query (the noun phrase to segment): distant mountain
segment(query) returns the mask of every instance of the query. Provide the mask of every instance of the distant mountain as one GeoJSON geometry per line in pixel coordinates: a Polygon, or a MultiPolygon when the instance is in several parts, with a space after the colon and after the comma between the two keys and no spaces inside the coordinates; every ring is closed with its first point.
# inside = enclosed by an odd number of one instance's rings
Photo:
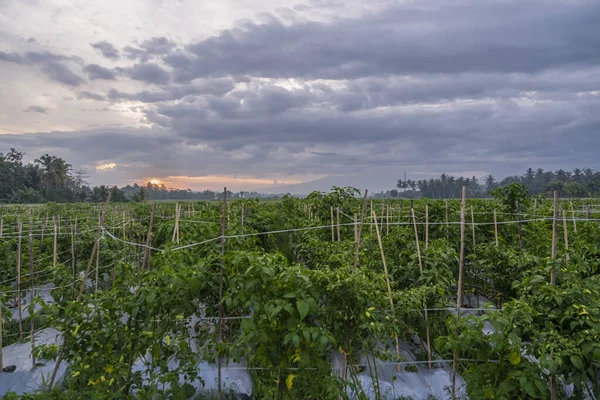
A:
{"type": "Polygon", "coordinates": [[[279,186],[263,190],[268,193],[289,193],[295,195],[306,195],[313,191],[318,191],[329,192],[333,186],[337,186],[342,187],[351,186],[361,190],[362,193],[366,187],[370,193],[373,193],[388,190],[395,187],[397,179],[402,177],[401,172],[396,175],[386,174],[366,174],[344,175],[329,175],[317,180],[310,181],[297,184],[279,186]]]}

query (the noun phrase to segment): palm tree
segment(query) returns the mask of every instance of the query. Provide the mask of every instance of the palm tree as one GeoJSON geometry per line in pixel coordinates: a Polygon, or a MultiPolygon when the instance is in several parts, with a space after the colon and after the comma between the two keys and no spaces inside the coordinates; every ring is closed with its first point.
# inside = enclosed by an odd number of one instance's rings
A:
{"type": "Polygon", "coordinates": [[[485,181],[485,185],[487,193],[491,192],[494,188],[496,181],[493,175],[489,174],[486,178],[485,181]]]}
{"type": "Polygon", "coordinates": [[[62,187],[67,179],[69,178],[69,172],[71,168],[71,165],[61,158],[47,154],[46,154],[37,159],[33,162],[41,167],[42,175],[42,179],[45,184],[45,196],[47,196],[50,186],[58,187],[62,187]]]}
{"type": "Polygon", "coordinates": [[[54,161],[57,158],[54,156],[50,156],[49,154],[45,154],[33,162],[40,166],[42,171],[42,180],[45,185],[45,196],[47,196],[48,191],[50,184],[51,177],[53,173],[53,169],[54,161]]]}

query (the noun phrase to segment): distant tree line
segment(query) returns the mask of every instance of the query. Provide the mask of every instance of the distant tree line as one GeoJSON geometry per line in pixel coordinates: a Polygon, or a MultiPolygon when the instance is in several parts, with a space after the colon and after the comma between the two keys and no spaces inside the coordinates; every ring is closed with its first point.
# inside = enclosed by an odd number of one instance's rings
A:
{"type": "MultiPolygon", "coordinates": [[[[8,153],[0,153],[0,203],[9,204],[21,203],[66,202],[104,202],[111,192],[111,202],[139,201],[152,200],[213,200],[222,198],[223,193],[208,190],[195,192],[190,189],[176,189],[168,188],[163,184],[159,185],[149,182],[145,185],[134,184],[123,187],[101,185],[97,186],[90,186],[87,181],[87,177],[84,171],[74,170],[66,160],[49,154],[45,154],[29,163],[23,163],[24,154],[11,147],[8,153]]],[[[241,192],[233,193],[228,191],[227,195],[229,199],[250,198],[275,198],[279,196],[266,195],[255,192],[241,192]]]]}
{"type": "Polygon", "coordinates": [[[454,198],[461,196],[461,187],[465,185],[468,197],[489,197],[492,190],[514,183],[521,183],[527,188],[530,194],[550,195],[554,190],[558,190],[562,195],[573,197],[595,197],[600,196],[600,173],[590,168],[581,169],[577,168],[572,171],[568,171],[561,169],[554,171],[546,171],[541,168],[536,169],[528,168],[523,175],[508,176],[498,181],[493,175],[489,175],[481,182],[475,177],[457,177],[445,174],[441,174],[439,178],[424,180],[399,179],[395,189],[380,193],[375,197],[398,197],[413,198],[417,197],[438,198],[454,198]]]}

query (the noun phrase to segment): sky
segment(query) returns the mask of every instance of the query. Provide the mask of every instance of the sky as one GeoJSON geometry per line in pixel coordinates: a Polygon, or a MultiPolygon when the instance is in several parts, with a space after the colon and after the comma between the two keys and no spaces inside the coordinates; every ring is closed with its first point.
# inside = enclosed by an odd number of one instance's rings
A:
{"type": "Polygon", "coordinates": [[[349,185],[376,191],[393,188],[397,178],[426,179],[443,173],[470,176],[522,174],[527,167],[548,169],[599,168],[600,130],[600,4],[597,0],[305,0],[79,0],[0,0],[0,153],[14,147],[26,153],[26,161],[48,153],[64,158],[77,169],[86,171],[90,184],[124,184],[153,180],[177,188],[275,191],[290,184],[310,189],[319,183],[349,185]]]}

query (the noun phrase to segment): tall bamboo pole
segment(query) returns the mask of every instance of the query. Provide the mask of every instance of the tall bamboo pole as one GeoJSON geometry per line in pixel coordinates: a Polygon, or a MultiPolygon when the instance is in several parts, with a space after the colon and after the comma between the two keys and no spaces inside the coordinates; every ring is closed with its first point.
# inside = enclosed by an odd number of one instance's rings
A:
{"type": "MultiPolygon", "coordinates": [[[[366,205],[366,201],[368,193],[368,189],[365,189],[365,193],[362,202],[360,223],[358,229],[356,244],[355,249],[355,253],[354,268],[355,270],[358,266],[359,250],[360,245],[361,237],[362,230],[366,205]]],[[[372,205],[372,200],[371,203],[372,205]]]]}
{"type": "MultiPolygon", "coordinates": [[[[459,262],[459,267],[457,291],[457,324],[456,337],[459,337],[458,326],[458,321],[460,320],[462,303],[462,291],[463,281],[464,259],[465,235],[465,219],[466,197],[466,188],[464,185],[462,188],[460,219],[460,239],[459,262]]],[[[457,355],[455,351],[453,356],[452,379],[451,396],[452,400],[456,399],[456,384],[457,362],[457,355]]]]}
{"type": "Polygon", "coordinates": [[[19,322],[19,336],[21,340],[23,336],[22,317],[22,313],[21,288],[21,273],[22,239],[22,223],[19,216],[18,218],[17,224],[18,226],[18,230],[17,253],[17,266],[16,289],[16,294],[18,310],[19,322]]]}
{"type": "Polygon", "coordinates": [[[225,234],[227,214],[227,189],[225,186],[223,194],[223,206],[221,214],[220,228],[221,254],[220,272],[219,291],[219,314],[218,349],[217,348],[218,355],[217,364],[218,362],[218,400],[222,400],[222,358],[220,346],[221,346],[223,339],[223,329],[224,305],[222,300],[223,296],[223,290],[225,262],[225,234]]]}
{"type": "Polygon", "coordinates": [[[33,301],[35,297],[35,285],[34,262],[33,235],[33,218],[31,208],[29,211],[29,232],[28,236],[29,258],[30,284],[31,293],[30,294],[30,303],[29,307],[30,319],[30,340],[31,348],[32,368],[35,368],[36,364],[35,347],[35,340],[34,336],[35,330],[35,325],[34,308],[33,301]]]}
{"type": "Polygon", "coordinates": [[[425,206],[425,249],[428,249],[429,241],[429,206],[428,202],[425,206]]]}
{"type": "MultiPolygon", "coordinates": [[[[557,226],[558,204],[558,191],[554,190],[553,211],[552,235],[551,259],[554,260],[556,259],[557,233],[557,226]]],[[[556,272],[554,264],[551,271],[551,284],[555,284],[556,278],[556,272]]]]}
{"type": "MultiPolygon", "coordinates": [[[[418,232],[414,210],[413,206],[413,202],[411,199],[411,207],[410,211],[412,219],[414,231],[418,260],[420,275],[422,278],[423,274],[423,268],[420,247],[418,232]]],[[[431,370],[431,355],[430,334],[430,330],[428,318],[427,304],[424,304],[424,315],[426,323],[426,344],[428,359],[428,366],[431,370]]]]}
{"type": "Polygon", "coordinates": [[[340,228],[340,211],[339,207],[336,207],[336,211],[337,227],[337,241],[341,241],[340,228]]]}
{"type": "Polygon", "coordinates": [[[497,213],[495,208],[494,210],[494,224],[495,242],[495,246],[498,247],[499,245],[498,232],[497,217],[497,213]]]}
{"type": "Polygon", "coordinates": [[[573,225],[575,234],[577,231],[577,227],[575,215],[574,209],[573,202],[574,201],[570,200],[570,212],[571,210],[573,225]]]}
{"type": "Polygon", "coordinates": [[[151,249],[150,249],[152,242],[152,235],[156,205],[155,201],[152,206],[148,230],[146,240],[146,245],[144,250],[144,254],[142,264],[142,270],[150,270],[151,266],[151,249]]]}
{"type": "Polygon", "coordinates": [[[564,210],[562,211],[563,223],[564,244],[565,246],[565,259],[567,266],[569,262],[569,253],[568,255],[569,246],[568,233],[567,224],[566,211],[564,210]]]}

